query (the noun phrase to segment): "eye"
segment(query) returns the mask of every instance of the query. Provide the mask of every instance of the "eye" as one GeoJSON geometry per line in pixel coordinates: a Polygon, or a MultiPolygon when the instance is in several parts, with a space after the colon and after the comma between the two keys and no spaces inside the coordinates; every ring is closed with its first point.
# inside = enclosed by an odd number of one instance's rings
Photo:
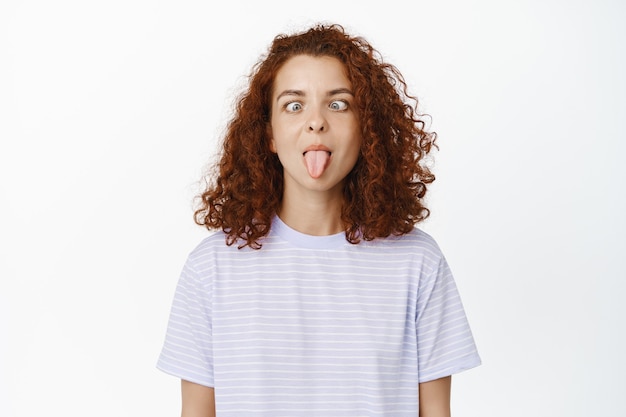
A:
{"type": "Polygon", "coordinates": [[[288,102],[290,103],[286,103],[284,107],[288,112],[297,112],[301,110],[302,108],[302,104],[299,102],[288,102]]]}
{"type": "Polygon", "coordinates": [[[348,105],[346,101],[340,100],[335,100],[331,102],[329,106],[331,110],[336,111],[343,111],[347,109],[348,105]]]}

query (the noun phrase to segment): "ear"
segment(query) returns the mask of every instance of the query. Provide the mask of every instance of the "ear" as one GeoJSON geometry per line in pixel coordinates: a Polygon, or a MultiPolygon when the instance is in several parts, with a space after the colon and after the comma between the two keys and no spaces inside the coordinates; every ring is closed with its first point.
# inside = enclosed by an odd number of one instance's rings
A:
{"type": "Polygon", "coordinates": [[[276,153],[277,153],[275,145],[275,142],[273,138],[271,123],[270,125],[269,121],[266,125],[266,134],[269,140],[269,148],[271,152],[276,153]]]}

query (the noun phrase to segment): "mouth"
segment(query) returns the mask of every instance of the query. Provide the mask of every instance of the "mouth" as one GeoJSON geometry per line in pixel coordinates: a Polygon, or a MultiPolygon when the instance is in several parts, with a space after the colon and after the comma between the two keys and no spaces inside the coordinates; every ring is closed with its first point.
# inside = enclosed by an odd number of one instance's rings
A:
{"type": "Polygon", "coordinates": [[[306,157],[307,153],[312,152],[323,152],[327,153],[329,157],[333,154],[332,153],[331,151],[315,150],[317,151],[306,150],[301,154],[306,157]]]}
{"type": "Polygon", "coordinates": [[[332,155],[332,151],[327,147],[323,145],[311,145],[304,150],[303,155],[303,156],[307,154],[308,152],[313,151],[324,151],[324,152],[328,153],[329,156],[332,155]]]}
{"type": "Polygon", "coordinates": [[[303,153],[304,163],[310,176],[315,179],[320,178],[329,165],[332,153],[328,148],[319,146],[307,148],[303,153]]]}

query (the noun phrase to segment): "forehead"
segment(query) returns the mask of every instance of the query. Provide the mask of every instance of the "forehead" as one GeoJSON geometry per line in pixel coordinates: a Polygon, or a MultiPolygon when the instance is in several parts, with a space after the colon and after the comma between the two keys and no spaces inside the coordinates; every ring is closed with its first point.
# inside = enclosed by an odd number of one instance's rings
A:
{"type": "Polygon", "coordinates": [[[351,88],[351,84],[347,76],[346,68],[340,60],[334,57],[323,56],[297,55],[287,60],[280,68],[277,72],[274,81],[273,96],[275,96],[285,89],[290,89],[323,88],[332,89],[341,88],[351,88]]]}

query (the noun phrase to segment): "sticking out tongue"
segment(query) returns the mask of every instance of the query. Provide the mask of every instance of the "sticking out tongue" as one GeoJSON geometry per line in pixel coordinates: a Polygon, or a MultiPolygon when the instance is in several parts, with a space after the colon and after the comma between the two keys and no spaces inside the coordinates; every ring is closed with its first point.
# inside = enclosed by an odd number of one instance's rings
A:
{"type": "Polygon", "coordinates": [[[308,172],[311,177],[316,179],[320,177],[328,165],[330,158],[330,153],[326,151],[309,151],[304,154],[305,162],[308,172]]]}

